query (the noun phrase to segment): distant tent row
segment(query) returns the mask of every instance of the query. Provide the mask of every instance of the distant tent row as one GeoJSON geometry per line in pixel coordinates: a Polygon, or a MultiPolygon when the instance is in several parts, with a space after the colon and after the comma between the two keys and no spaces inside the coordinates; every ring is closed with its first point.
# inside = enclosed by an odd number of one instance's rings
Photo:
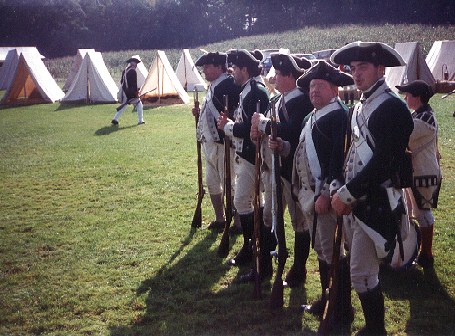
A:
{"type": "Polygon", "coordinates": [[[40,57],[37,57],[31,53],[20,53],[12,79],[2,99],[1,104],[13,105],[20,104],[28,104],[51,103],[59,100],[63,98],[64,94],[47,69],[40,57]]]}
{"type": "Polygon", "coordinates": [[[428,54],[426,58],[426,62],[431,72],[436,80],[442,80],[455,81],[455,40],[450,41],[447,40],[443,41],[436,41],[433,45],[428,54]]]}
{"type": "MultiPolygon", "coordinates": [[[[105,64],[101,53],[91,49],[79,49],[74,57],[70,72],[62,91],[48,71],[42,60],[44,58],[35,47],[1,47],[0,52],[0,61],[3,65],[0,69],[0,90],[6,90],[0,104],[22,104],[51,103],[57,101],[67,102],[112,103],[119,101],[118,95],[121,89],[113,80],[105,64]]],[[[140,93],[145,104],[162,104],[189,103],[188,91],[193,91],[196,85],[208,86],[195,66],[188,49],[184,49],[175,72],[163,50],[159,50],[148,72],[142,61],[138,66],[138,84],[141,88],[140,93]]],[[[393,90],[396,85],[400,85],[416,79],[422,79],[435,88],[442,82],[451,84],[455,84],[455,41],[435,41],[425,60],[420,46],[418,42],[396,43],[395,48],[405,61],[407,65],[402,67],[386,68],[385,77],[387,82],[393,90]]],[[[320,56],[329,55],[333,48],[318,52],[320,56]]]]}
{"type": "Polygon", "coordinates": [[[391,89],[397,91],[396,86],[401,85],[419,79],[424,81],[429,85],[433,87],[435,86],[435,80],[425,60],[419,43],[415,42],[410,42],[406,43],[396,43],[394,48],[402,57],[406,64],[406,66],[396,67],[387,67],[385,73],[385,78],[387,83],[391,89]]]}
{"type": "Polygon", "coordinates": [[[112,78],[103,60],[101,53],[91,49],[86,49],[84,50],[79,50],[78,54],[73,62],[73,64],[80,61],[79,55],[80,56],[85,53],[77,71],[73,78],[68,78],[67,83],[69,87],[68,90],[62,100],[62,102],[76,102],[99,103],[115,103],[117,100],[118,87],[112,78]]]}

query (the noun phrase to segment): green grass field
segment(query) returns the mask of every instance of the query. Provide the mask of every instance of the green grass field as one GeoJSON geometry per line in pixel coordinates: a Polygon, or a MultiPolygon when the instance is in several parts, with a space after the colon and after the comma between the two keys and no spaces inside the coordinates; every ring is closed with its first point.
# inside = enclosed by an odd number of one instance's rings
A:
{"type": "MultiPolygon", "coordinates": [[[[263,300],[253,300],[253,286],[235,284],[236,276],[249,270],[229,267],[215,255],[221,236],[203,229],[191,230],[191,221],[196,203],[197,181],[195,131],[190,104],[147,108],[144,115],[147,124],[138,126],[136,114],[129,109],[122,115],[118,129],[110,125],[116,105],[61,106],[59,103],[0,109],[0,335],[310,335],[315,335],[319,322],[312,316],[301,314],[300,305],[315,300],[320,294],[317,260],[314,251],[310,253],[307,282],[299,289],[284,289],[284,310],[272,312],[269,308],[271,282],[263,283],[263,300]]],[[[455,335],[455,263],[454,259],[455,157],[454,122],[455,94],[443,100],[438,93],[430,100],[440,124],[439,142],[442,154],[443,184],[436,216],[434,244],[435,270],[425,273],[420,267],[404,272],[382,272],[381,279],[385,297],[387,331],[394,335],[455,335]]],[[[208,50],[226,50],[230,48],[263,48],[288,47],[294,52],[306,52],[339,46],[355,40],[379,40],[392,45],[396,42],[420,41],[427,53],[433,41],[454,38],[454,26],[443,27],[391,25],[369,27],[348,25],[340,27],[308,28],[281,34],[242,38],[202,47],[208,50]]],[[[135,50],[102,54],[116,81],[127,57],[138,52],[149,67],[155,52],[135,50]]],[[[63,84],[71,64],[71,58],[45,61],[59,84],[63,84]]],[[[357,311],[352,328],[353,334],[364,325],[363,316],[357,295],[352,291],[353,303],[357,311]]],[[[291,254],[286,265],[286,271],[293,262],[293,233],[286,215],[287,244],[291,254]]],[[[207,195],[203,202],[203,225],[213,220],[213,212],[207,195]]],[[[240,248],[242,239],[238,237],[231,241],[230,258],[240,248]]],[[[172,64],[176,66],[181,50],[167,52],[172,64]]],[[[194,58],[200,49],[191,49],[194,58]]]]}
{"type": "MultiPolygon", "coordinates": [[[[299,306],[317,298],[319,291],[316,257],[312,251],[308,267],[308,278],[304,287],[285,291],[285,306],[282,312],[271,312],[268,307],[271,282],[263,285],[264,300],[254,301],[252,286],[234,284],[237,274],[247,271],[229,267],[215,255],[221,236],[202,229],[191,230],[191,221],[196,201],[196,149],[194,137],[194,121],[188,104],[154,108],[145,110],[146,125],[136,126],[136,115],[129,110],[123,114],[118,129],[109,125],[116,105],[101,105],[62,107],[57,104],[0,109],[0,116],[0,296],[0,335],[273,335],[314,334],[318,325],[317,319],[300,313],[299,306]]],[[[452,115],[455,97],[444,99],[438,94],[431,100],[440,123],[440,141],[444,179],[439,208],[435,211],[436,221],[435,247],[436,261],[434,274],[424,274],[420,268],[404,273],[394,272],[381,274],[386,300],[386,320],[388,331],[393,334],[428,335],[453,335],[455,310],[453,209],[455,160],[452,115]]],[[[353,301],[357,310],[353,332],[364,324],[358,297],[353,293],[353,301]]],[[[206,225],[214,216],[207,196],[203,204],[203,220],[206,225]]],[[[292,264],[293,234],[287,217],[288,244],[291,254],[286,269],[292,264]]],[[[230,256],[240,247],[241,239],[237,237],[230,256]]]]}

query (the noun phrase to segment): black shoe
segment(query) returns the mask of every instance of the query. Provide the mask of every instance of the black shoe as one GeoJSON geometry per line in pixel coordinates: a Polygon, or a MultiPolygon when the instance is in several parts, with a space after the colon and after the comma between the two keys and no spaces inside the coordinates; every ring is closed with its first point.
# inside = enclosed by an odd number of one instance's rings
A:
{"type": "MultiPolygon", "coordinates": [[[[239,283],[243,283],[254,282],[256,279],[256,271],[253,269],[251,269],[248,273],[240,276],[237,281],[239,283]]],[[[260,281],[263,282],[263,281],[271,276],[271,274],[264,274],[264,272],[263,271],[260,275],[260,281]]]]}
{"type": "Polygon", "coordinates": [[[289,271],[286,276],[283,285],[290,288],[296,288],[302,285],[306,280],[306,276],[307,272],[306,268],[305,268],[301,270],[297,270],[297,268],[294,263],[289,271]]]}
{"type": "Polygon", "coordinates": [[[242,234],[242,228],[237,226],[231,226],[229,229],[229,235],[231,236],[238,235],[242,234]]]}
{"type": "Polygon", "coordinates": [[[417,263],[422,267],[425,269],[429,269],[433,268],[434,264],[434,257],[432,256],[428,256],[424,254],[420,254],[417,259],[417,263]]]}
{"type": "Polygon", "coordinates": [[[112,125],[117,125],[120,123],[116,120],[114,119],[111,121],[112,125]]]}
{"type": "Polygon", "coordinates": [[[241,249],[236,256],[232,259],[228,260],[227,264],[231,266],[242,266],[250,264],[252,260],[252,249],[250,245],[243,245],[241,249]]]}
{"type": "Polygon", "coordinates": [[[301,308],[302,311],[316,316],[320,319],[322,319],[324,312],[326,304],[326,299],[324,298],[320,298],[312,304],[308,305],[302,305],[301,308]]]}
{"type": "Polygon", "coordinates": [[[212,221],[207,227],[207,229],[212,230],[222,231],[223,230],[225,225],[225,221],[212,221]]]}
{"type": "Polygon", "coordinates": [[[137,125],[145,124],[145,121],[141,121],[137,123],[139,124],[137,125]]]}

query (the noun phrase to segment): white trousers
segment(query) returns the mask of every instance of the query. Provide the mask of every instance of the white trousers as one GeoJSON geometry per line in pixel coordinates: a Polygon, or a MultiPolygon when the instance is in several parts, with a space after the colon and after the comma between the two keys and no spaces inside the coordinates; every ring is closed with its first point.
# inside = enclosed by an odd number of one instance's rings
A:
{"type": "Polygon", "coordinates": [[[235,188],[234,201],[234,205],[239,215],[243,215],[250,214],[254,212],[254,205],[255,183],[255,166],[246,160],[237,155],[235,161],[234,168],[236,177],[235,188]]]}
{"type": "MultiPolygon", "coordinates": [[[[141,101],[140,101],[134,106],[136,106],[136,110],[138,115],[138,123],[140,123],[144,122],[143,115],[143,105],[141,101]]],[[[125,105],[123,108],[116,112],[115,117],[114,115],[114,120],[118,121],[118,120],[123,112],[127,109],[128,105],[125,105]]]]}
{"type": "Polygon", "coordinates": [[[380,261],[377,255],[375,245],[373,241],[365,232],[359,224],[358,219],[351,214],[344,217],[345,231],[350,253],[350,261],[351,281],[353,286],[357,293],[363,293],[375,288],[379,283],[379,269],[380,261]]]}

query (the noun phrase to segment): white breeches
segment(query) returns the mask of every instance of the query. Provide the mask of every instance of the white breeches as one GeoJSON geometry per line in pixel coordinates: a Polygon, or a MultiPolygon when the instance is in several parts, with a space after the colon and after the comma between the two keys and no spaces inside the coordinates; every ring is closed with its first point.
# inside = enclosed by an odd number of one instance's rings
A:
{"type": "Polygon", "coordinates": [[[379,283],[379,267],[380,261],[377,255],[375,245],[373,241],[365,232],[359,224],[355,216],[351,214],[344,217],[345,232],[350,252],[350,261],[351,281],[353,286],[357,293],[363,293],[376,287],[379,283]]]}
{"type": "Polygon", "coordinates": [[[254,212],[254,208],[253,201],[254,203],[255,185],[255,166],[246,160],[242,158],[237,155],[235,159],[234,167],[236,178],[234,200],[234,205],[239,215],[243,215],[250,214],[254,212]]]}
{"type": "MultiPolygon", "coordinates": [[[[143,118],[143,103],[140,101],[135,105],[138,116],[138,122],[140,123],[144,121],[143,118]]],[[[128,105],[125,105],[123,108],[116,112],[115,117],[114,115],[114,120],[118,121],[118,120],[123,112],[127,109],[128,105]]]]}

